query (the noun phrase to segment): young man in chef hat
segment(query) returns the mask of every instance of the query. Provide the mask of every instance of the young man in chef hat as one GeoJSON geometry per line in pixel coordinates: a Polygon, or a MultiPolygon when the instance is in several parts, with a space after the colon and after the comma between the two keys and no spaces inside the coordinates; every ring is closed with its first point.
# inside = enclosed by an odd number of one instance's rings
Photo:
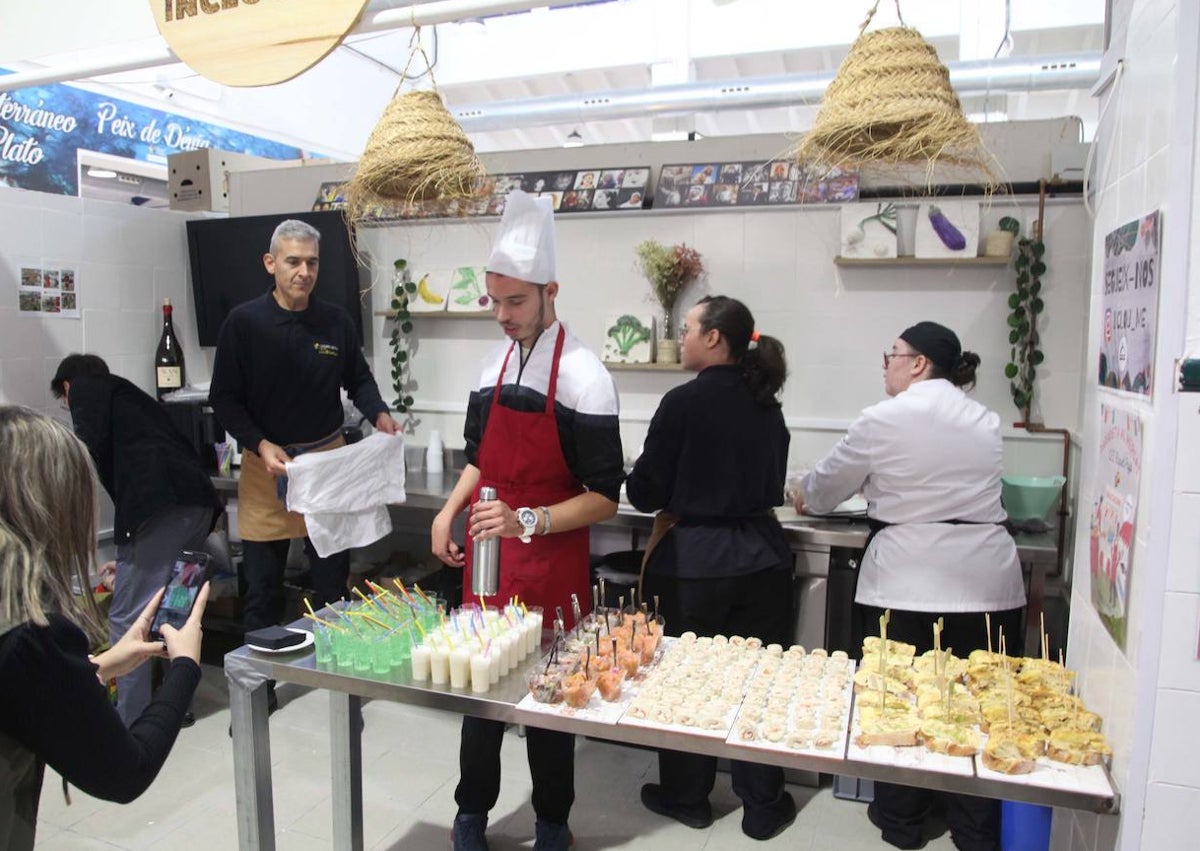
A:
{"type": "MultiPolygon", "coordinates": [[[[468,464],[431,529],[433,553],[447,565],[464,568],[464,602],[478,600],[471,592],[471,541],[462,549],[450,539],[454,517],[470,505],[467,533],[472,540],[499,538],[499,593],[485,601],[498,607],[514,596],[527,605],[543,607],[549,618],[560,606],[572,628],[571,597],[575,594],[586,612],[589,601],[589,526],[615,516],[623,472],[616,389],[606,367],[557,318],[555,304],[558,293],[554,221],[550,200],[515,191],[510,193],[487,266],[486,284],[493,312],[507,339],[484,358],[478,383],[470,396],[464,433],[468,464]],[[495,487],[497,500],[479,504],[478,495],[481,486],[495,487]]],[[[498,800],[503,723],[466,716],[463,721],[454,847],[458,851],[488,849],[485,835],[488,813],[498,800]]],[[[573,843],[566,823],[574,797],[573,768],[574,738],[567,734],[528,727],[525,739],[533,785],[532,804],[537,816],[535,850],[564,851],[573,843]]]]}

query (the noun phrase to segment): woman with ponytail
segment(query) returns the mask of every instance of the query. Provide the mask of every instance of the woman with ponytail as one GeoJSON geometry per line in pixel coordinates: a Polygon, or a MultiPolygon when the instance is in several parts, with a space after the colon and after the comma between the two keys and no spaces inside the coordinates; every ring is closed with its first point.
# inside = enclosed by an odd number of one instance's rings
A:
{"type": "MultiPolygon", "coordinates": [[[[1002,524],[1007,519],[1000,500],[1003,451],[999,415],[965,395],[974,385],[979,356],[962,349],[959,338],[948,328],[926,320],[906,329],[883,356],[885,391],[890,398],[864,410],[837,446],[804,479],[797,507],[823,513],[860,490],[867,499],[871,533],[859,569],[854,612],[857,636],[877,635],[880,615],[891,610],[887,637],[915,645],[918,653],[933,649],[933,626],[942,619],[941,644],[962,658],[997,641],[999,632],[1020,637],[1025,594],[1015,543],[1002,524]],[[989,641],[984,613],[991,613],[993,636],[989,641]]],[[[924,845],[923,824],[934,794],[928,790],[877,782],[868,815],[887,843],[899,848],[918,848],[924,845]]],[[[947,793],[945,820],[956,848],[966,851],[991,851],[999,847],[999,801],[947,793]]]]}
{"type": "MultiPolygon", "coordinates": [[[[658,513],[643,565],[643,595],[658,596],[669,634],[757,636],[765,643],[791,644],[794,633],[792,553],[772,509],[783,502],[789,439],[778,398],[788,371],[781,342],[756,331],[753,316],[743,303],[724,296],[709,296],[689,310],[681,330],[681,357],[684,368],[698,373],[695,378],[665,394],[651,422],[642,452],[627,480],[628,499],[641,511],[658,513]]],[[[670,751],[659,751],[659,784],[645,784],[640,793],[646,808],[695,828],[705,828],[713,821],[708,796],[715,782],[716,758],[670,751]]],[[[734,792],[743,800],[742,830],[750,837],[766,840],[784,830],[796,816],[795,802],[785,788],[781,768],[733,761],[731,768],[734,792]]]]}

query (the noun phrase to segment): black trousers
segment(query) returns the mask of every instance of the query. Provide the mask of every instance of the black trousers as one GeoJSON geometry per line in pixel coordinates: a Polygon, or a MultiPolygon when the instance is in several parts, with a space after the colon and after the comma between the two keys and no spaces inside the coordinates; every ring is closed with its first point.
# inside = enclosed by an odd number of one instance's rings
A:
{"type": "MultiPolygon", "coordinates": [[[[915,847],[922,837],[922,827],[935,796],[940,794],[945,803],[947,824],[956,847],[962,851],[996,851],[1000,846],[1000,804],[998,800],[948,793],[936,793],[927,789],[876,782],[871,812],[885,839],[903,847],[915,847]]],[[[893,611],[888,626],[888,638],[915,645],[918,654],[933,649],[933,626],[940,616],[944,619],[941,640],[943,649],[952,648],[957,656],[965,659],[971,651],[988,647],[986,620],[983,613],[956,613],[941,615],[931,612],[893,611]]],[[[1017,647],[1023,646],[1022,620],[1024,609],[1017,609],[991,613],[992,647],[998,649],[1000,631],[1017,647]]],[[[856,606],[865,635],[856,636],[856,646],[860,648],[863,636],[879,634],[879,618],[884,614],[884,609],[868,606],[856,606]]]]}
{"type": "MultiPolygon", "coordinates": [[[[676,636],[690,630],[702,635],[722,634],[760,637],[765,644],[778,643],[786,647],[792,643],[795,625],[793,574],[790,563],[787,568],[740,576],[710,579],[683,579],[646,573],[645,592],[647,599],[659,594],[660,612],[665,618],[665,634],[676,636]]],[[[772,827],[793,812],[790,802],[785,797],[783,770],[779,767],[731,760],[732,789],[743,802],[745,822],[772,827]]],[[[717,761],[715,757],[665,750],[659,750],[659,776],[664,798],[671,803],[687,806],[705,803],[715,783],[717,761]]]]}
{"type": "MultiPolygon", "coordinates": [[[[273,541],[243,541],[243,576],[247,585],[243,609],[243,628],[248,631],[279,624],[284,615],[284,573],[290,541],[286,539],[273,541]]],[[[308,556],[311,572],[310,584],[316,597],[311,601],[315,609],[346,597],[346,584],[349,573],[349,551],[343,551],[324,558],[318,556],[309,539],[305,538],[305,551],[308,556]]]]}
{"type": "MultiPolygon", "coordinates": [[[[566,825],[574,799],[574,735],[527,726],[525,739],[532,784],[532,805],[538,819],[566,825]]],[[[460,747],[460,780],[455,792],[459,814],[485,815],[496,805],[500,788],[500,754],[505,727],[504,722],[464,716],[460,747]]]]}

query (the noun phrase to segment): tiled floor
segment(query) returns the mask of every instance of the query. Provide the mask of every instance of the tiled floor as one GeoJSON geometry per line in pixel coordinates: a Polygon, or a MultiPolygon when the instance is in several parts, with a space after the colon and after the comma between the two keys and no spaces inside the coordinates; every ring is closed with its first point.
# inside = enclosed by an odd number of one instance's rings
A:
{"type": "MultiPolygon", "coordinates": [[[[183,732],[155,784],[136,802],[124,806],[100,802],[72,789],[73,805],[64,804],[59,777],[48,770],[42,796],[36,849],[51,851],[170,849],[174,851],[233,851],[238,847],[226,684],[221,669],[206,665],[196,704],[197,725],[183,732]]],[[[653,753],[579,738],[576,765],[577,800],[570,820],[579,851],[645,848],[728,851],[767,849],[856,851],[887,848],[867,820],[865,805],[833,798],[830,788],[790,787],[801,808],[796,822],[777,838],[765,843],[745,838],[740,829],[740,804],[732,792],[728,774],[719,774],[712,800],[717,819],[709,829],[698,832],[650,813],[639,804],[639,786],[658,777],[653,753]]],[[[448,849],[448,830],[456,809],[452,795],[457,781],[458,716],[374,700],[364,706],[364,847],[376,851],[448,849]]],[[[327,693],[280,685],[281,708],[271,719],[275,818],[279,851],[316,851],[331,848],[331,825],[327,693]]],[[[492,851],[532,848],[534,818],[529,801],[530,786],[523,743],[512,730],[504,745],[501,801],[491,815],[488,836],[492,851]]],[[[944,831],[925,846],[932,851],[954,848],[944,831]]]]}

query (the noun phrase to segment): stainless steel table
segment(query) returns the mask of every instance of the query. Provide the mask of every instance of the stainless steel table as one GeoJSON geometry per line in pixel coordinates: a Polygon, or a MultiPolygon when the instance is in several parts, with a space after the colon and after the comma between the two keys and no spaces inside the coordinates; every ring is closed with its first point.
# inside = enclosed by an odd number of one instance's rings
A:
{"type": "MultiPolygon", "coordinates": [[[[831,773],[1024,802],[1114,814],[1120,801],[1117,795],[1105,796],[1024,785],[858,761],[762,751],[729,745],[722,740],[629,726],[601,724],[570,717],[527,712],[515,706],[526,694],[525,675],[540,663],[534,660],[506,676],[484,696],[427,683],[413,683],[407,671],[392,671],[388,676],[358,675],[317,668],[313,652],[285,656],[260,654],[243,647],[225,656],[225,667],[230,689],[239,846],[242,851],[274,851],[275,839],[266,681],[273,678],[329,691],[330,696],[331,776],[333,795],[333,847],[338,851],[363,850],[361,716],[361,698],[382,699],[588,736],[613,741],[774,764],[799,770],[831,773]]],[[[292,626],[305,627],[302,620],[292,626]]]]}

